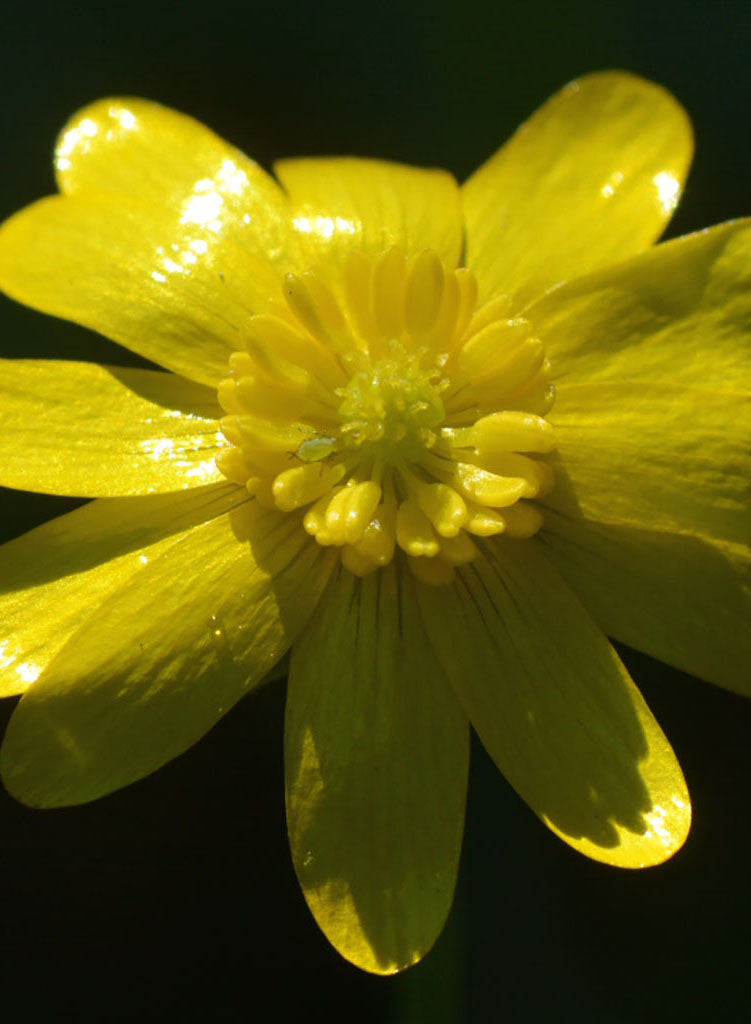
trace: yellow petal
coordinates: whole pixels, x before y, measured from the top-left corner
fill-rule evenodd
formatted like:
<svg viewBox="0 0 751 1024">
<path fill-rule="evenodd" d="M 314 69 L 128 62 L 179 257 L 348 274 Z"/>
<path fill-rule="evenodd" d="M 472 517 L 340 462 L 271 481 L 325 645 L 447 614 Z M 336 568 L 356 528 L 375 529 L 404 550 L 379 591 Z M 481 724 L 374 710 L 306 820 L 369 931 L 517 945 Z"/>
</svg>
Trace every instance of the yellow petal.
<svg viewBox="0 0 751 1024">
<path fill-rule="evenodd" d="M 293 650 L 288 693 L 285 745 L 288 823 L 294 865 L 307 901 L 320 927 L 340 953 L 362 969 L 388 975 L 415 963 L 429 950 L 441 930 L 452 901 L 461 844 L 468 761 L 467 721 L 438 664 L 422 629 L 408 573 L 400 579 L 393 567 L 359 581 L 344 571 L 328 591 L 310 625 Z"/>
<path fill-rule="evenodd" d="M 125 585 L 156 557 L 196 526 L 223 514 L 247 500 L 243 490 L 226 485 L 146 498 L 126 498 L 95 501 L 51 521 L 0 547 L 0 697 L 22 692 L 32 684 L 78 626 L 108 595 Z"/>
<path fill-rule="evenodd" d="M 749 325 L 751 321 L 751 219 L 731 222 L 662 244 L 627 261 L 580 278 L 546 295 L 527 312 L 545 345 L 554 377 L 577 383 L 625 379 L 658 380 L 728 390 L 749 391 Z"/>
<path fill-rule="evenodd" d="M 266 511 L 248 500 L 243 506 L 195 528 L 144 566 L 138 575 L 112 594 L 84 621 L 34 685 L 27 691 L 12 716 L 0 757 L 0 767 L 6 787 L 19 799 L 33 806 L 68 805 L 94 799 L 152 772 L 196 742 L 241 696 L 262 680 L 283 655 L 309 617 L 329 576 L 332 556 L 306 537 L 297 518 Z"/>
<path fill-rule="evenodd" d="M 230 352 L 241 348 L 251 313 L 266 311 L 269 299 L 280 291 L 279 279 L 270 266 L 224 235 L 221 219 L 199 224 L 167 206 L 152 205 L 128 196 L 83 192 L 70 197 L 50 197 L 25 208 L 0 227 L 0 287 L 12 297 L 42 311 L 85 325 L 187 378 L 214 386 L 226 375 Z"/>
<path fill-rule="evenodd" d="M 562 839 L 588 856 L 617 866 L 634 868 L 662 862 L 683 844 L 690 824 L 690 803 L 683 776 L 670 746 L 612 648 L 557 573 L 540 554 L 533 541 L 522 543 L 498 538 L 482 544 L 485 557 L 457 570 L 458 581 L 452 588 L 419 588 L 419 597 L 428 634 L 471 721 L 493 759 L 515 789 Z"/>
<path fill-rule="evenodd" d="M 692 153 L 692 133 L 687 116 L 678 103 L 661 87 L 624 72 L 601 72 L 574 81 L 550 99 L 461 189 L 467 229 L 467 263 L 479 277 L 481 297 L 500 291 L 516 295 L 516 309 L 560 281 L 613 262 L 645 248 L 660 235 L 677 202 Z"/>
<path fill-rule="evenodd" d="M 293 224 L 311 261 L 340 269 L 348 253 L 356 249 L 375 255 L 394 245 L 401 246 L 409 256 L 427 248 L 433 249 L 449 267 L 457 265 L 462 243 L 462 225 L 458 188 L 451 174 L 441 170 L 427 170 L 381 161 L 350 158 L 284 160 L 276 164 L 274 170 L 290 196 L 293 212 Z"/>
<path fill-rule="evenodd" d="M 554 471 L 555 489 L 543 501 L 571 517 L 696 535 L 748 546 L 751 541 L 751 395 L 645 382 L 613 381 L 599 384 L 560 384 L 555 405 L 548 415 L 558 442 Z"/>
<path fill-rule="evenodd" d="M 215 465 L 215 456 L 226 447 L 216 417 L 221 413 L 214 392 L 173 375 L 150 371 L 102 367 L 88 363 L 0 359 L 0 483 L 5 486 L 54 494 L 104 497 L 172 491 L 223 481 Z"/>
<path fill-rule="evenodd" d="M 545 551 L 601 628 L 611 637 L 698 677 L 751 697 L 751 552 L 748 547 L 718 543 L 685 534 L 670 534 L 643 527 L 606 524 L 559 515 L 548 508 L 539 538 Z"/>
<path fill-rule="evenodd" d="M 80 110 L 60 133 L 54 158 L 60 191 L 71 195 L 111 192 L 169 209 L 194 226 L 217 221 L 216 234 L 282 269 L 291 269 L 297 254 L 295 236 L 290 229 L 287 199 L 277 183 L 254 162 L 194 119 L 153 102 L 135 98 L 104 98 Z"/>
</svg>

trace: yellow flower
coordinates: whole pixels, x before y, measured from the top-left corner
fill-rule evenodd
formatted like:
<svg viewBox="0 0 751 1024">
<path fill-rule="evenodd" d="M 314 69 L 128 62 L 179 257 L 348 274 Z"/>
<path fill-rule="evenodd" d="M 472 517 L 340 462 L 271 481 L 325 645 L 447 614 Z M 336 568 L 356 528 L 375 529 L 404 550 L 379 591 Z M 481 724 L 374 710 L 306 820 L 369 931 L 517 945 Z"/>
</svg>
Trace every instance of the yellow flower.
<svg viewBox="0 0 751 1024">
<path fill-rule="evenodd" d="M 751 314 L 751 224 L 740 220 L 650 249 L 676 205 L 692 150 L 691 128 L 679 104 L 659 87 L 621 72 L 584 77 L 554 97 L 460 188 L 448 173 L 357 159 L 292 159 L 276 166 L 277 180 L 191 119 L 142 100 L 104 100 L 77 114 L 59 139 L 55 161 L 61 193 L 14 215 L 0 230 L 0 285 L 15 299 L 99 331 L 172 372 L 29 360 L 2 361 L 0 484 L 97 499 L 2 548 L 0 676 L 4 695 L 24 692 L 4 740 L 1 771 L 9 791 L 32 806 L 75 805 L 137 780 L 188 748 L 291 650 L 285 748 L 289 833 L 296 872 L 316 920 L 340 953 L 367 970 L 387 974 L 417 961 L 435 942 L 452 900 L 462 835 L 470 721 L 506 778 L 555 834 L 590 857 L 627 868 L 662 862 L 682 844 L 690 825 L 690 800 L 674 754 L 604 634 L 732 690 L 749 693 L 749 397 L 747 351 Z"/>
</svg>

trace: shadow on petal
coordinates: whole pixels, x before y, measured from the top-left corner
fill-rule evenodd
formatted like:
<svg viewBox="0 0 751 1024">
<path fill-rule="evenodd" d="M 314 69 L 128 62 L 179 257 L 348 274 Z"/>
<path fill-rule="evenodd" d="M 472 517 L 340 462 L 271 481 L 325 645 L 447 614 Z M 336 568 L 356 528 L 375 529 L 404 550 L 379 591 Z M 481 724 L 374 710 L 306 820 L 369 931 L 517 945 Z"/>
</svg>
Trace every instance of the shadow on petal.
<svg viewBox="0 0 751 1024">
<path fill-rule="evenodd" d="M 622 866 L 638 867 L 664 860 L 684 842 L 690 820 L 689 801 L 682 775 L 671 748 L 608 641 L 534 542 L 496 540 L 483 544 L 484 557 L 459 571 L 459 582 L 452 588 L 420 588 L 420 601 L 427 630 L 466 711 L 487 750 L 516 790 L 562 838 L 591 857 Z"/>
</svg>

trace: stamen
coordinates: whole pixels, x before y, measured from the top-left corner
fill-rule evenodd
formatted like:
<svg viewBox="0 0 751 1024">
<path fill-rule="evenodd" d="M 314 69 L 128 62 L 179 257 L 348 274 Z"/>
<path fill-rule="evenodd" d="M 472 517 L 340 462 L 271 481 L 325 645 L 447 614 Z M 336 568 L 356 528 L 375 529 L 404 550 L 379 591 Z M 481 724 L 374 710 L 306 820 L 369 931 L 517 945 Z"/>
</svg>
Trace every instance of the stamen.
<svg viewBox="0 0 751 1024">
<path fill-rule="evenodd" d="M 354 485 L 351 489 L 345 512 L 345 540 L 348 545 L 357 545 L 363 538 L 365 531 L 381 501 L 382 493 L 381 487 L 370 479 Z"/>
<path fill-rule="evenodd" d="M 517 410 L 506 410 L 483 417 L 477 421 L 472 429 L 472 442 L 480 458 L 504 451 L 531 452 L 548 453 L 555 448 L 555 439 L 550 424 L 538 415 Z"/>
<path fill-rule="evenodd" d="M 405 467 L 400 470 L 402 478 L 406 480 L 410 492 L 439 535 L 446 537 L 455 537 L 463 527 L 467 519 L 467 510 L 466 503 L 453 487 L 442 483 L 427 483 L 422 481 Z"/>
<path fill-rule="evenodd" d="M 444 290 L 444 270 L 438 255 L 426 249 L 415 257 L 410 268 L 406 299 L 406 323 L 408 331 L 416 338 L 422 337 L 433 327 L 438 317 Z"/>
<path fill-rule="evenodd" d="M 374 318 L 377 334 L 373 341 L 378 343 L 371 346 L 371 353 L 378 357 L 387 354 L 389 341 L 401 337 L 404 329 L 404 296 L 406 285 L 405 258 L 402 250 L 397 247 L 392 247 L 376 259 L 373 270 L 373 280 L 372 289 Z"/>
<path fill-rule="evenodd" d="M 283 511 L 291 511 L 309 504 L 330 491 L 333 486 L 341 480 L 345 473 L 344 467 L 339 464 L 327 466 L 317 464 L 302 466 L 287 470 L 277 475 L 272 484 L 272 491 L 277 507 Z"/>
<path fill-rule="evenodd" d="M 400 505 L 397 513 L 396 530 L 397 543 L 408 554 L 415 556 L 433 557 L 439 552 L 439 542 L 428 517 L 423 511 L 415 499 L 409 498 Z"/>
<path fill-rule="evenodd" d="M 451 565 L 458 565 L 470 563 L 478 555 L 478 548 L 466 533 L 462 532 L 452 537 L 442 537 L 439 542 L 441 557 Z"/>
<path fill-rule="evenodd" d="M 479 506 L 469 501 L 468 506 L 468 517 L 464 527 L 467 532 L 476 536 L 485 537 L 492 536 L 504 532 L 506 528 L 506 518 L 496 510 L 492 508 Z"/>
<path fill-rule="evenodd" d="M 531 328 L 529 322 L 524 319 L 495 321 L 470 337 L 462 347 L 457 358 L 459 370 L 468 377 L 485 376 L 492 373 L 497 365 L 503 365 L 513 359 L 529 336 Z"/>
<path fill-rule="evenodd" d="M 352 347 L 352 340 L 347 330 L 346 323 L 333 295 L 324 283 L 312 273 L 308 272 L 300 276 L 289 273 L 285 278 L 285 296 L 288 306 L 303 328 L 308 331 L 312 338 L 334 352 L 348 353 Z"/>
<path fill-rule="evenodd" d="M 326 510 L 325 519 L 325 529 L 334 544 L 341 547 L 346 543 L 346 518 L 349 501 L 353 490 L 352 486 L 346 486 L 331 499 Z"/>
<path fill-rule="evenodd" d="M 474 312 L 477 303 L 478 287 L 476 279 L 472 273 L 465 268 L 459 268 L 453 275 L 458 287 L 459 297 L 456 322 L 454 329 L 454 337 L 458 343 L 465 336 L 465 332 Z"/>
<path fill-rule="evenodd" d="M 393 557 L 396 544 L 395 527 L 395 513 L 384 505 L 380 505 L 366 527 L 360 542 L 356 545 L 358 552 L 369 560 L 372 566 L 380 567 L 389 563 Z"/>
<path fill-rule="evenodd" d="M 455 467 L 454 480 L 460 492 L 482 504 L 498 508 L 510 506 L 520 499 L 531 495 L 533 489 L 524 477 L 508 477 L 495 474 L 473 464 L 458 462 Z"/>
<path fill-rule="evenodd" d="M 373 342 L 378 336 L 373 308 L 373 273 L 372 260 L 363 253 L 353 251 L 347 259 L 344 272 L 346 293 L 351 318 L 356 332 L 367 344 Z"/>
<path fill-rule="evenodd" d="M 288 362 L 297 365 L 319 380 L 330 391 L 346 382 L 346 378 L 341 368 L 327 348 L 317 342 L 309 335 L 298 332 L 278 317 L 262 314 L 251 318 L 246 344 L 250 352 L 250 342 L 255 340 Z"/>
</svg>

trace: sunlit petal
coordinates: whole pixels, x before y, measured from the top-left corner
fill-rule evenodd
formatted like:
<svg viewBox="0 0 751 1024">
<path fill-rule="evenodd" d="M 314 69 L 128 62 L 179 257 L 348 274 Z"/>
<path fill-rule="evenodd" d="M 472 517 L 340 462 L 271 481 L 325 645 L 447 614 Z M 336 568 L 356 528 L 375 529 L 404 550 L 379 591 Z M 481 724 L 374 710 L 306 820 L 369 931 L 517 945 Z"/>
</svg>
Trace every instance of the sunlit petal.
<svg viewBox="0 0 751 1024">
<path fill-rule="evenodd" d="M 360 581 L 345 571 L 326 594 L 320 610 L 293 651 L 288 697 L 285 750 L 289 833 L 295 867 L 309 905 L 326 936 L 346 958 L 371 972 L 391 974 L 419 960 L 432 945 L 442 927 L 452 901 L 461 843 L 468 762 L 467 720 L 447 682 L 423 631 L 409 578 L 400 579 L 392 569 Z"/>
<path fill-rule="evenodd" d="M 312 264 L 322 260 L 338 268 L 349 251 L 378 253 L 395 244 L 411 254 L 427 248 L 433 249 L 450 266 L 455 266 L 459 259 L 463 232 L 458 188 L 453 176 L 442 170 L 426 170 L 382 161 L 349 158 L 284 160 L 275 164 L 275 172 L 289 194 L 293 212 L 293 225 Z"/>
<path fill-rule="evenodd" d="M 0 547 L 0 697 L 22 692 L 38 679 L 44 669 L 85 617 L 92 613 L 110 594 L 125 586 L 152 560 L 196 527 L 236 508 L 246 500 L 242 490 L 227 485 L 153 497 L 98 500 L 48 522 Z"/>
<path fill-rule="evenodd" d="M 8 727 L 0 758 L 4 784 L 18 798 L 34 807 L 75 804 L 96 798 L 152 772 L 196 742 L 238 699 L 259 683 L 290 646 L 312 612 L 329 575 L 332 559 L 304 541 L 297 524 L 246 501 L 242 506 L 198 526 L 159 553 L 86 618 L 20 702 Z"/>
<path fill-rule="evenodd" d="M 421 588 L 419 596 L 427 631 L 467 713 L 489 753 L 514 788 L 561 838 L 592 858 L 623 867 L 641 867 L 663 861 L 683 844 L 690 824 L 690 802 L 681 771 L 670 746 L 610 645 L 554 570 L 533 546 L 498 540 L 484 545 L 485 558 L 459 570 L 457 585 L 451 589 Z"/>
<path fill-rule="evenodd" d="M 561 384 L 638 380 L 748 392 L 751 309 L 751 220 L 738 220 L 667 242 L 624 262 L 585 276 L 547 294 L 527 312 L 543 340 L 557 381 Z"/>
<path fill-rule="evenodd" d="M 55 166 L 60 190 L 67 195 L 90 195 L 107 192 L 172 210 L 184 225 L 186 245 L 191 232 L 207 246 L 215 248 L 226 242 L 245 250 L 284 271 L 296 264 L 296 238 L 291 228 L 287 200 L 277 183 L 251 159 L 190 117 L 153 102 L 131 97 L 110 97 L 95 102 L 74 115 L 60 134 L 55 151 Z"/>
<path fill-rule="evenodd" d="M 208 243 L 212 228 L 186 222 L 169 207 L 145 204 L 128 196 L 85 193 L 41 200 L 7 220 L 0 229 L 0 287 L 17 300 L 48 313 L 83 324 L 189 379 L 216 386 L 232 352 L 241 347 L 249 316 L 264 309 L 280 288 L 278 277 L 246 249 L 220 236 L 216 245 Z"/>
<path fill-rule="evenodd" d="M 227 446 L 217 423 L 221 410 L 212 391 L 171 374 L 97 366 L 87 363 L 23 360 L 0 360 L 0 485 L 55 494 L 91 497 L 119 496 L 180 490 L 225 480 L 215 465 L 215 456 Z"/>
<path fill-rule="evenodd" d="M 666 90 L 631 74 L 610 71 L 588 75 L 569 84 L 542 106 L 489 161 L 473 174 L 461 190 L 467 230 L 467 263 L 476 271 L 485 298 L 498 291 L 514 295 L 520 306 L 553 285 L 644 249 L 660 235 L 678 200 L 693 149 L 691 126 L 684 110 Z"/>
</svg>

